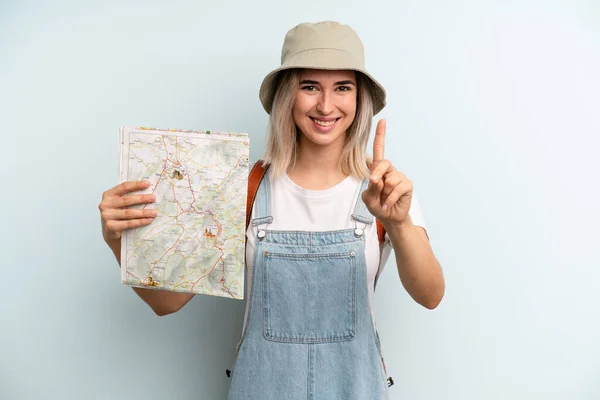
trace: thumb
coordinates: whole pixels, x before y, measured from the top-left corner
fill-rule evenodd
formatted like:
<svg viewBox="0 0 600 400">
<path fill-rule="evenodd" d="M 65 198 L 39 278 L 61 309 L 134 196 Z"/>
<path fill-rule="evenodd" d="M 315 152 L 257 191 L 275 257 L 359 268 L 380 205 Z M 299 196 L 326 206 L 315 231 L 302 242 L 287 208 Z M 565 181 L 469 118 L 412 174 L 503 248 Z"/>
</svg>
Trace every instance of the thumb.
<svg viewBox="0 0 600 400">
<path fill-rule="evenodd" d="M 380 201 L 380 196 L 384 186 L 383 180 L 381 180 L 377 183 L 373 184 L 375 183 L 370 182 L 366 190 L 362 194 L 362 199 L 365 204 L 369 207 L 373 207 L 377 205 Z"/>
</svg>

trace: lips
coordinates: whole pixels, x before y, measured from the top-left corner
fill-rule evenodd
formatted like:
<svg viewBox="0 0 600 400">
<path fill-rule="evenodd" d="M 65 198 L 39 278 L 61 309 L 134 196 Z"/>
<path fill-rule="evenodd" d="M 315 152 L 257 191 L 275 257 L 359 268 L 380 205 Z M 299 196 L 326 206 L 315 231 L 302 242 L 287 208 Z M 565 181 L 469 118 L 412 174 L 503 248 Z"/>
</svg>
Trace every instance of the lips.
<svg viewBox="0 0 600 400">
<path fill-rule="evenodd" d="M 318 118 L 320 119 L 310 117 L 311 120 L 313 124 L 314 129 L 318 132 L 323 133 L 328 133 L 334 129 L 337 125 L 337 122 L 341 119 L 339 118 L 332 118 L 324 119 Z"/>
<path fill-rule="evenodd" d="M 335 124 L 339 118 L 320 119 L 314 118 L 311 117 L 311 120 L 316 124 L 323 127 L 327 127 L 331 126 Z"/>
</svg>

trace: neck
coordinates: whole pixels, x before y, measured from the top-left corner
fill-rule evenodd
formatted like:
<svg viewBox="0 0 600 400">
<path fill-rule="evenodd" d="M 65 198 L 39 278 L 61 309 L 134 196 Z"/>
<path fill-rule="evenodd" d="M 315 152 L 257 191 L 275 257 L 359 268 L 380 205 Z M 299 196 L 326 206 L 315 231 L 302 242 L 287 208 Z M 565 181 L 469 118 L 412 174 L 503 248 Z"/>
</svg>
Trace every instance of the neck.
<svg viewBox="0 0 600 400">
<path fill-rule="evenodd" d="M 327 189 L 339 183 L 348 176 L 340 170 L 339 162 L 343 148 L 344 143 L 333 143 L 329 146 L 321 146 L 300 138 L 298 145 L 298 152 L 295 165 L 287 171 L 289 178 L 298 185 L 306 189 L 313 190 L 322 190 Z"/>
</svg>

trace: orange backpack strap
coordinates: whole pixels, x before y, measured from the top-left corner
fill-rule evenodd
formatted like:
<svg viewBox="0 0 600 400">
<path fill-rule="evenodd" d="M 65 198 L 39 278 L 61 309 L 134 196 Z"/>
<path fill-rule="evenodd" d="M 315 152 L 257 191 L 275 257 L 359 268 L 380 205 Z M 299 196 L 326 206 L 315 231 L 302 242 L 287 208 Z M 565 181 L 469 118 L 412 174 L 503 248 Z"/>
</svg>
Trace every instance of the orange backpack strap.
<svg viewBox="0 0 600 400">
<path fill-rule="evenodd" d="M 266 169 L 263 165 L 262 160 L 258 160 L 254 165 L 249 175 L 248 182 L 247 204 L 246 207 L 246 231 L 249 225 L 252 212 L 253 204 L 261 181 L 265 174 Z"/>
<path fill-rule="evenodd" d="M 382 224 L 378 219 L 376 219 L 376 223 L 377 231 L 379 242 L 380 245 L 384 243 L 385 239 L 385 233 L 386 233 L 385 229 Z"/>
</svg>

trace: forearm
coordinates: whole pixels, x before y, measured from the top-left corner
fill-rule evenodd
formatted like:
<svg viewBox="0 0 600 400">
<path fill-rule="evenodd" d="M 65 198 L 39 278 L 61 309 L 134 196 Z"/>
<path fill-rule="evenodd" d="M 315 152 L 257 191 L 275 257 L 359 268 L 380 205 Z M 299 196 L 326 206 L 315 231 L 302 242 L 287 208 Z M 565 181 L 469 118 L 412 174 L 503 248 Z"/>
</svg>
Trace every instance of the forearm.
<svg viewBox="0 0 600 400">
<path fill-rule="evenodd" d="M 149 305 L 156 314 L 161 316 L 169 314 L 177 311 L 193 298 L 194 294 L 181 293 L 159 290 L 133 287 L 133 289 L 140 298 Z M 115 257 L 120 266 L 121 241 L 119 240 L 107 242 Z"/>
<path fill-rule="evenodd" d="M 423 229 L 414 225 L 409 216 L 402 224 L 392 225 L 384 225 L 390 238 L 394 250 L 398 272 L 403 286 L 414 300 L 428 309 L 434 309 L 441 302 L 445 289 L 445 283 L 441 267 L 433 252 L 428 240 L 423 232 L 418 231 Z"/>
</svg>

